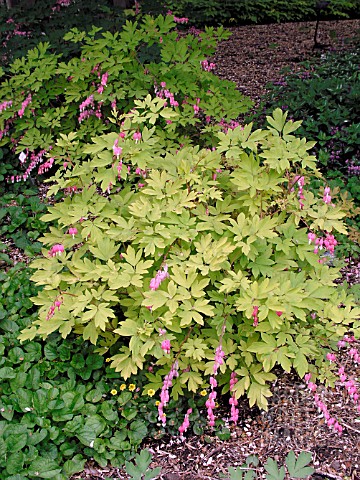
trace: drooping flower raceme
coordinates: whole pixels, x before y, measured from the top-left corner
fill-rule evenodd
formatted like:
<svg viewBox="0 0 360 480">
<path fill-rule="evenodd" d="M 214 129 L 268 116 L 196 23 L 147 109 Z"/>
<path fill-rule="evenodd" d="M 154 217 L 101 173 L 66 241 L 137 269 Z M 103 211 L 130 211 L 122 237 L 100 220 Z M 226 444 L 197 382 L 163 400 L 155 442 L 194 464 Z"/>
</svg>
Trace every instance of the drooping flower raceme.
<svg viewBox="0 0 360 480">
<path fill-rule="evenodd" d="M 150 284 L 150 289 L 155 291 L 156 290 L 160 287 L 161 283 L 167 278 L 169 278 L 168 270 L 168 266 L 165 264 L 162 271 L 161 269 L 157 272 L 155 277 L 151 279 Z"/>
<path fill-rule="evenodd" d="M 314 402 L 316 406 L 323 415 L 326 422 L 327 426 L 332 428 L 340 435 L 342 434 L 343 428 L 335 418 L 331 416 L 326 405 L 320 398 L 319 393 L 314 393 Z M 304 378 L 308 388 L 311 392 L 316 392 L 317 388 L 316 384 L 311 381 L 311 373 L 307 373 Z"/>
<path fill-rule="evenodd" d="M 46 320 L 50 320 L 54 315 L 56 310 L 56 307 L 59 311 L 61 306 L 63 302 L 63 298 L 61 296 L 60 298 L 56 298 L 56 299 L 50 307 L 46 317 Z"/>
<path fill-rule="evenodd" d="M 216 348 L 213 369 L 213 376 L 210 376 L 209 380 L 211 389 L 210 393 L 205 405 L 207 409 L 207 416 L 209 425 L 212 427 L 215 425 L 215 416 L 213 410 L 215 407 L 215 400 L 217 396 L 217 393 L 215 389 L 217 386 L 216 376 L 218 372 L 219 367 L 224 363 L 224 358 L 225 354 L 220 343 L 218 347 Z"/>
<path fill-rule="evenodd" d="M 46 172 L 53 166 L 55 160 L 52 156 L 51 158 L 41 165 L 39 166 L 38 170 L 38 174 L 42 174 Z"/>
<path fill-rule="evenodd" d="M 178 429 L 182 438 L 184 438 L 183 435 L 184 431 L 185 433 L 186 431 L 190 425 L 189 418 L 189 416 L 192 412 L 192 408 L 190 408 L 186 411 L 188 412 L 185 414 L 184 420 L 182 424 Z"/>
<path fill-rule="evenodd" d="M 231 405 L 231 412 L 230 421 L 232 421 L 236 424 L 237 424 L 239 416 L 239 409 L 237 408 L 238 404 L 238 401 L 235 396 L 235 393 L 231 393 L 233 394 L 229 400 L 229 404 Z M 232 372 L 231 374 L 230 381 L 230 392 L 232 392 L 234 388 L 234 387 L 238 381 L 236 372 Z"/>
<path fill-rule="evenodd" d="M 166 424 L 166 415 L 163 409 L 169 401 L 170 397 L 169 394 L 169 390 L 172 385 L 172 380 L 179 376 L 178 370 L 179 366 L 177 361 L 175 361 L 172 366 L 169 372 L 165 377 L 160 395 L 160 401 L 158 405 L 158 415 L 159 413 L 158 419 L 162 422 L 163 426 Z"/>
</svg>

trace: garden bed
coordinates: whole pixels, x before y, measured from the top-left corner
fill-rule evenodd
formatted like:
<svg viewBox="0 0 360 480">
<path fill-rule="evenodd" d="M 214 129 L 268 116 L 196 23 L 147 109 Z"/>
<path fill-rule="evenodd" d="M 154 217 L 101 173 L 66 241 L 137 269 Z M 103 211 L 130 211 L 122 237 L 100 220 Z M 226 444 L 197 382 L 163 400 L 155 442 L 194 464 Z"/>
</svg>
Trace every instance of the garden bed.
<svg viewBox="0 0 360 480">
<path fill-rule="evenodd" d="M 338 381 L 333 389 L 324 390 L 319 384 L 317 391 L 328 407 L 332 416 L 338 420 L 343 430 L 342 436 L 337 435 L 325 425 L 314 404 L 314 395 L 302 380 L 290 374 L 284 374 L 277 370 L 278 378 L 271 386 L 272 395 L 267 412 L 260 412 L 257 408 L 249 409 L 248 400 L 241 400 L 238 427 L 229 426 L 225 421 L 225 426 L 218 428 L 217 435 L 206 427 L 197 437 L 188 433 L 184 442 L 177 436 L 171 437 L 166 435 L 156 440 L 150 438 L 158 434 L 157 415 L 155 404 L 158 394 L 147 402 L 154 410 L 143 421 L 152 426 L 153 431 L 146 433 L 146 428 L 136 445 L 135 438 L 139 431 L 135 420 L 131 425 L 134 412 L 123 408 L 127 401 L 122 402 L 121 395 L 129 394 L 130 402 L 144 403 L 144 398 L 137 394 L 141 389 L 141 382 L 137 388 L 133 383 L 128 392 L 119 393 L 126 389 L 126 385 L 120 385 L 121 379 L 117 379 L 112 388 L 106 381 L 114 377 L 102 375 L 98 368 L 94 365 L 97 375 L 93 380 L 96 384 L 96 396 L 86 395 L 85 401 L 96 405 L 87 405 L 87 415 L 82 409 L 76 421 L 87 423 L 80 428 L 93 436 L 84 439 L 78 431 L 80 427 L 76 424 L 59 424 L 57 428 L 67 433 L 75 452 L 78 438 L 87 448 L 84 450 L 85 456 L 81 458 L 81 466 L 67 465 L 68 469 L 74 468 L 68 475 L 83 468 L 86 459 L 93 455 L 99 464 L 106 465 L 110 458 L 115 466 L 115 457 L 96 457 L 96 453 L 107 439 L 103 438 L 105 427 L 98 418 L 99 431 L 93 439 L 94 429 L 89 428 L 89 417 L 99 408 L 109 408 L 104 414 L 112 428 L 122 429 L 137 448 L 141 441 L 148 433 L 149 437 L 141 445 L 153 454 L 152 467 L 161 467 L 162 472 L 159 478 L 163 480 L 178 480 L 182 479 L 199 480 L 228 478 L 228 467 L 236 467 L 242 464 L 249 455 L 256 455 L 260 462 L 256 468 L 256 473 L 260 478 L 264 475 L 263 466 L 268 458 L 272 456 L 281 466 L 290 449 L 297 455 L 304 450 L 312 454 L 312 463 L 316 470 L 313 479 L 351 478 L 354 480 L 359 478 L 360 455 L 358 442 L 359 434 L 357 419 L 358 413 L 344 390 L 344 381 Z M 240 91 L 251 96 L 257 105 L 265 91 L 267 82 L 281 79 L 280 69 L 286 65 L 293 71 L 300 68 L 299 62 L 329 50 L 350 48 L 353 42 L 352 38 L 360 26 L 360 20 L 349 22 L 325 22 L 320 25 L 318 40 L 322 45 L 321 49 L 313 49 L 315 23 L 292 24 L 243 27 L 233 29 L 234 34 L 231 39 L 221 44 L 215 56 L 218 74 L 223 77 L 235 81 Z M 100 467 L 90 460 L 81 474 L 76 474 L 71 478 L 104 479 L 114 478 L 124 479 L 128 477 L 123 470 L 109 467 Z M 359 262 L 351 258 L 344 270 L 344 277 L 349 284 L 356 285 L 359 280 Z M 360 373 L 358 365 L 354 366 L 349 356 L 343 351 L 337 358 L 338 365 L 344 365 L 349 379 L 357 378 Z M 53 368 L 57 380 L 62 378 L 59 372 L 67 372 L 68 365 L 63 365 L 74 353 L 73 346 L 68 347 L 61 360 L 58 372 Z M 230 407 L 225 400 L 220 400 L 215 412 L 217 418 L 229 418 Z M 77 360 L 81 358 L 85 363 L 84 357 L 79 353 L 71 362 L 72 374 L 81 378 L 80 385 L 85 378 Z M 59 312 L 64 298 L 58 295 L 48 311 L 45 324 L 54 314 L 56 305 Z M 177 422 L 169 419 L 175 415 L 176 409 L 168 406 L 168 419 L 169 431 L 177 432 Z M 54 342 L 52 351 L 47 350 L 47 361 L 57 360 L 59 350 Z M 70 236 L 79 233 L 70 223 L 64 242 L 70 244 Z M 19 350 L 17 355 L 9 355 L 9 359 L 14 365 L 23 360 L 22 354 Z M 54 247 L 61 247 L 64 252 L 64 245 L 55 244 L 49 251 L 47 261 L 56 256 Z M 313 326 L 317 327 L 319 323 L 314 311 L 308 310 Z M 51 418 L 51 412 L 47 412 L 45 407 L 37 405 L 34 410 L 48 414 Z M 17 408 L 26 412 L 33 411 L 32 407 L 28 407 L 29 402 Z M 258 319 L 256 315 L 259 307 L 253 305 L 254 326 Z M 200 411 L 204 408 L 205 398 L 198 397 Z M 12 260 L 18 261 L 19 252 L 13 248 Z M 15 209 L 18 205 L 11 198 L 7 207 Z M 15 463 L 9 470 L 9 474 L 18 473 Z M 137 130 L 132 138 L 137 143 L 140 137 Z M 151 387 L 147 392 L 150 398 L 156 393 Z M 159 270 L 154 278 L 167 272 L 167 265 L 165 271 Z M 106 87 L 107 74 L 100 78 Z M 20 452 L 18 460 L 23 466 L 24 460 Z M 59 422 L 70 420 L 66 417 L 58 417 Z M 329 297 L 322 293 L 324 302 L 328 303 Z M 121 425 L 111 419 L 121 417 Z M 112 407 L 116 401 L 120 404 L 113 412 Z M 337 315 L 340 301 L 334 303 Z M 225 110 L 229 111 L 234 104 L 230 102 Z M 183 417 L 183 411 L 176 420 L 180 422 Z M 110 196 L 112 183 L 109 183 L 108 194 Z M 11 300 L 14 296 L 13 290 L 9 290 Z M 124 451 L 126 447 L 120 446 L 117 450 Z M 71 244 L 68 252 L 75 252 Z M 118 143 L 114 143 L 113 150 L 118 148 Z M 203 425 L 207 412 L 203 412 Z M 13 313 L 17 312 L 18 306 L 14 306 Z M 194 112 L 200 107 L 194 104 Z M 275 313 L 281 318 L 282 311 Z M 168 347 L 163 347 L 163 342 L 160 347 L 165 351 Z M 121 465 L 123 460 L 119 460 L 116 465 Z M 13 394 L 12 398 L 16 404 L 17 400 Z M 51 453 L 57 455 L 56 448 Z M 322 361 L 323 354 L 321 349 L 320 356 Z M 308 241 L 304 236 L 304 245 Z M 73 417 L 73 408 L 69 416 Z M 109 356 L 105 361 L 112 361 Z M 134 398 L 129 392 L 134 392 Z M 331 323 L 334 318 L 330 315 Z M 184 369 L 181 374 L 189 370 Z M 42 456 L 40 460 L 46 462 Z M 32 342 L 26 345 L 33 346 Z M 236 107 L 236 113 L 240 110 Z"/>
<path fill-rule="evenodd" d="M 226 477 L 228 466 L 241 466 L 249 455 L 257 455 L 261 466 L 270 456 L 282 464 L 287 453 L 292 449 L 297 455 L 302 451 L 312 452 L 315 471 L 311 478 L 315 480 L 348 478 L 355 480 L 360 479 L 360 445 L 359 441 L 360 427 L 359 415 L 342 388 L 322 389 L 325 401 L 332 413 L 345 428 L 341 437 L 337 435 L 325 425 L 314 404 L 313 395 L 299 378 L 288 374 L 282 374 L 281 378 L 272 385 L 273 396 L 270 400 L 268 413 L 249 408 L 248 401 L 244 399 L 240 406 L 239 426 L 231 429 L 231 438 L 224 442 L 214 435 L 188 436 L 184 442 L 174 436 L 155 441 L 150 439 L 143 443 L 144 448 L 148 448 L 153 455 L 152 467 L 162 467 L 160 478 L 164 480 L 217 480 Z M 217 65 L 216 71 L 219 76 L 235 82 L 241 92 L 251 97 L 257 105 L 266 91 L 266 83 L 281 80 L 281 70 L 288 66 L 292 72 L 300 69 L 300 63 L 329 51 L 349 49 L 355 45 L 354 35 L 360 31 L 360 20 L 320 22 L 318 41 L 324 46 L 320 49 L 314 49 L 315 22 L 233 27 L 231 38 L 220 45 L 214 58 Z M 73 479 L 127 478 L 124 471 L 108 468 L 101 468 L 89 463 L 82 474 L 75 475 Z M 359 261 L 350 260 L 342 272 L 350 285 L 360 284 Z M 228 407 L 220 407 L 219 416 L 228 417 Z M 350 368 L 349 359 L 343 354 L 343 364 Z M 351 371 L 354 377 L 359 377 L 360 368 Z M 264 471 L 260 467 L 258 471 L 259 479 Z"/>
</svg>

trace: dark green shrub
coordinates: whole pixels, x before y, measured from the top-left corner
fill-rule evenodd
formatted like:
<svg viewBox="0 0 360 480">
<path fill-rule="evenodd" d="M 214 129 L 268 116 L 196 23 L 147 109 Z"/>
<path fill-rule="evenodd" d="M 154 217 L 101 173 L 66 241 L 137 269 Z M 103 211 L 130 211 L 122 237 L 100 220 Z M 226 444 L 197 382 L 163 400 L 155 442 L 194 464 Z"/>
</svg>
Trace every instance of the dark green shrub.
<svg viewBox="0 0 360 480">
<path fill-rule="evenodd" d="M 124 21 L 124 11 L 114 8 L 112 0 L 81 0 L 71 1 L 68 6 L 61 6 L 61 1 L 51 0 L 37 0 L 31 8 L 16 8 L 9 10 L 0 6 L 0 66 L 6 67 L 15 59 L 26 55 L 29 50 L 35 48 L 39 42 L 49 42 L 52 46 L 52 52 L 62 53 L 65 59 L 79 52 L 78 46 L 65 41 L 63 37 L 70 29 L 76 27 L 82 30 L 87 30 L 94 26 L 113 32 L 120 30 Z"/>
<path fill-rule="evenodd" d="M 224 24 L 258 24 L 280 22 L 287 22 L 316 20 L 319 13 L 322 19 L 329 19 L 353 17 L 359 14 L 358 6 L 356 0 L 331 0 L 326 7 L 321 9 L 320 11 L 316 8 L 317 0 L 293 0 L 290 2 L 286 0 L 178 0 L 166 0 L 167 7 L 180 17 L 185 16 L 189 18 L 189 22 L 197 26 L 213 24 L 215 25 Z"/>
</svg>

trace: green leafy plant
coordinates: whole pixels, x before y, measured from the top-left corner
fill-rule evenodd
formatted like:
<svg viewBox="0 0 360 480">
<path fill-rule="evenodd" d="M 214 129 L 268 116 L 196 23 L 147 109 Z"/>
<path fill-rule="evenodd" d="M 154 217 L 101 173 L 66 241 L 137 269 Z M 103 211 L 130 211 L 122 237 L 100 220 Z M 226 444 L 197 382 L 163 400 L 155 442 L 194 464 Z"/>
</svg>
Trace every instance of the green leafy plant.
<svg viewBox="0 0 360 480">
<path fill-rule="evenodd" d="M 307 178 L 320 174 L 315 168 L 316 159 L 307 152 L 315 145 L 292 135 L 300 123 L 286 121 L 286 115 L 276 109 L 267 129 L 252 131 L 252 125 L 218 133 L 218 146 L 211 150 L 188 146 L 176 151 L 156 130 L 156 121 L 161 122 L 161 113 L 151 125 L 155 103 L 149 98 L 130 114 L 121 118 L 121 131 L 95 137 L 84 149 L 90 157 L 58 176 L 49 193 L 77 184 L 80 190 L 49 209 L 43 220 L 53 225 L 42 241 L 51 248 L 33 263 L 35 283 L 45 287 L 34 301 L 39 307 L 39 318 L 20 335 L 21 340 L 45 337 L 58 330 L 64 338 L 73 331 L 97 346 L 100 354 L 110 353 L 112 367 L 125 379 L 151 365 L 153 372 L 146 373 L 149 382 L 144 389 L 161 390 L 164 376 L 179 365 L 179 376 L 173 379 L 172 396 L 176 399 L 187 390 L 195 392 L 207 385 L 207 376 L 212 374 L 217 346 L 221 346 L 226 359 L 220 368 L 223 392 L 229 391 L 229 373 L 235 371 L 239 379 L 234 388 L 237 398 L 245 393 L 251 403 L 266 409 L 270 383 L 275 377 L 272 368 L 278 364 L 286 371 L 293 369 L 302 377 L 310 368 L 309 361 L 323 362 L 321 344 L 336 340 L 350 328 L 358 330 L 358 309 L 344 291 L 337 290 L 333 283 L 340 270 L 327 265 L 308 242 L 308 232 L 316 232 L 321 242 L 331 242 L 330 232 L 346 232 L 341 220 L 345 215 L 340 206 L 330 206 L 324 192 L 317 196 L 303 188 Z M 121 144 L 122 171 L 119 179 L 113 147 Z M 141 141 L 132 136 L 141 129 Z"/>
<path fill-rule="evenodd" d="M 148 469 L 151 462 L 151 455 L 149 451 L 144 449 L 138 454 L 137 454 L 132 462 L 125 462 L 125 469 L 131 480 L 152 480 L 158 477 L 161 471 L 160 467 L 153 469 Z"/>
<path fill-rule="evenodd" d="M 301 479 L 306 478 L 314 472 L 314 468 L 307 466 L 311 461 L 311 454 L 306 452 L 301 452 L 297 459 L 293 451 L 290 451 L 286 457 L 285 461 L 288 473 L 290 477 L 296 479 Z M 268 474 L 267 474 L 266 478 L 269 480 L 283 480 L 285 477 L 285 470 L 284 466 L 279 469 L 276 461 L 269 459 L 266 463 L 264 467 Z"/>
<path fill-rule="evenodd" d="M 264 466 L 267 473 L 265 478 L 268 480 L 285 480 L 286 471 L 291 479 L 302 479 L 306 478 L 314 472 L 313 468 L 308 466 L 312 458 L 311 453 L 305 452 L 301 452 L 297 458 L 294 452 L 290 451 L 285 459 L 286 470 L 284 466 L 279 467 L 276 461 L 270 458 L 267 461 Z M 231 467 L 227 468 L 230 475 L 230 480 L 250 480 L 256 478 L 256 468 L 259 464 L 259 459 L 255 456 L 250 456 L 246 459 L 246 463 L 237 468 Z M 254 468 L 251 468 L 252 464 Z"/>
<path fill-rule="evenodd" d="M 304 63 L 302 71 L 292 74 L 285 71 L 283 79 L 275 84 L 269 86 L 269 94 L 264 100 L 263 106 L 269 114 L 276 105 L 287 111 L 293 119 L 304 118 L 298 133 L 316 142 L 313 153 L 318 157 L 318 166 L 326 178 L 332 190 L 337 192 L 339 196 L 353 198 L 356 207 L 360 206 L 359 174 L 360 170 L 360 132 L 358 100 L 360 92 L 358 78 L 359 48 L 346 52 L 325 53 L 320 60 Z M 359 252 L 359 208 L 353 208 L 348 214 L 347 222 L 350 230 L 349 238 L 351 243 L 344 237 L 339 237 L 338 255 L 343 256 L 351 254 L 356 256 Z M 260 109 L 251 118 L 256 120 L 258 125 L 264 125 L 265 118 Z M 314 179 L 310 185 L 315 191 L 319 188 L 320 183 L 319 179 Z"/>
<path fill-rule="evenodd" d="M 237 467 L 228 467 L 228 472 L 230 476 L 229 479 L 232 480 L 252 480 L 257 477 L 255 471 L 259 464 L 259 460 L 257 456 L 252 455 L 247 457 L 245 461 L 241 466 Z"/>
</svg>

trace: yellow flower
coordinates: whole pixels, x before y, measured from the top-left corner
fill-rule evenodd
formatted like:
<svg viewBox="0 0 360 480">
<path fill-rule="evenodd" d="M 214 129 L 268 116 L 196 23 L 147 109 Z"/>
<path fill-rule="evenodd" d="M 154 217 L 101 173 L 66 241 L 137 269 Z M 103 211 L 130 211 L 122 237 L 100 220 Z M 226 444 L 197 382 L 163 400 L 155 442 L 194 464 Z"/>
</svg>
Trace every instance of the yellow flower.
<svg viewBox="0 0 360 480">
<path fill-rule="evenodd" d="M 122 391 L 126 389 L 126 384 L 121 384 L 119 388 L 121 392 Z"/>
<path fill-rule="evenodd" d="M 116 395 L 118 393 L 116 389 L 113 389 L 109 392 L 113 395 Z"/>
<path fill-rule="evenodd" d="M 206 396 L 207 395 L 207 391 L 206 390 L 202 390 L 200 393 L 201 396 Z"/>
<path fill-rule="evenodd" d="M 110 357 L 106 358 L 105 362 L 106 361 L 107 362 L 111 362 L 111 358 Z"/>
<path fill-rule="evenodd" d="M 218 408 L 219 406 L 218 402 L 215 402 L 215 408 Z"/>
<path fill-rule="evenodd" d="M 135 390 L 136 388 L 137 387 L 133 384 L 130 384 L 128 388 L 129 388 L 129 392 L 130 390 L 131 392 Z"/>
<path fill-rule="evenodd" d="M 147 392 L 147 394 L 151 397 L 155 395 L 155 390 L 153 389 L 149 389 Z"/>
<path fill-rule="evenodd" d="M 155 403 L 155 406 L 159 406 L 160 405 L 160 401 L 158 399 Z"/>
</svg>

